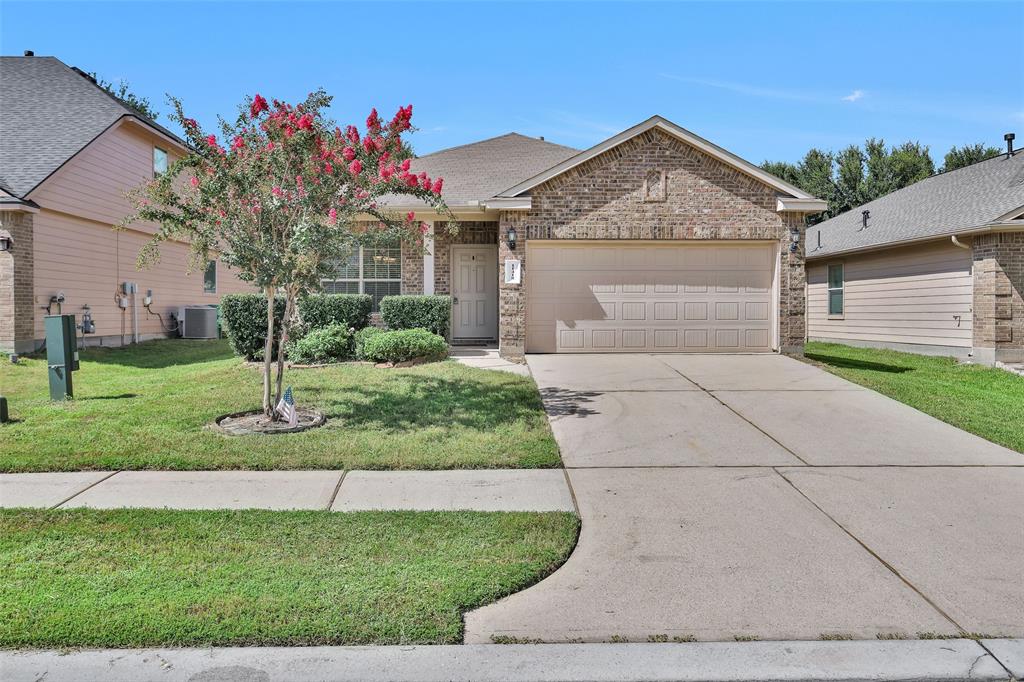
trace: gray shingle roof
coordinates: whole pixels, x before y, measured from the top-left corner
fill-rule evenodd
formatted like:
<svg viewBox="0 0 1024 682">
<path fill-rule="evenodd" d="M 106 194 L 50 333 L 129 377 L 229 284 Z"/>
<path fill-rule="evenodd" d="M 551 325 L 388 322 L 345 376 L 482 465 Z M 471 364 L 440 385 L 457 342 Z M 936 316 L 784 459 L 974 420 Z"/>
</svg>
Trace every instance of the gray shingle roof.
<svg viewBox="0 0 1024 682">
<path fill-rule="evenodd" d="M 12 194 L 22 198 L 70 158 L 122 117 L 130 114 L 177 140 L 173 133 L 124 105 L 96 85 L 54 57 L 0 57 L 0 184 Z"/>
<path fill-rule="evenodd" d="M 806 243 L 808 259 L 866 248 L 945 235 L 983 226 L 1024 205 L 1024 149 L 1007 159 L 1006 154 L 956 170 L 932 176 L 807 229 Z M 862 228 L 862 210 L 870 211 L 868 227 Z M 821 248 L 817 248 L 819 231 Z"/>
<path fill-rule="evenodd" d="M 411 170 L 417 173 L 425 172 L 433 178 L 440 177 L 444 179 L 443 196 L 449 207 L 489 199 L 501 192 L 577 154 L 579 150 L 515 133 L 509 133 L 501 136 L 442 150 L 412 160 Z M 408 205 L 414 203 L 402 197 L 394 197 L 385 203 Z"/>
</svg>

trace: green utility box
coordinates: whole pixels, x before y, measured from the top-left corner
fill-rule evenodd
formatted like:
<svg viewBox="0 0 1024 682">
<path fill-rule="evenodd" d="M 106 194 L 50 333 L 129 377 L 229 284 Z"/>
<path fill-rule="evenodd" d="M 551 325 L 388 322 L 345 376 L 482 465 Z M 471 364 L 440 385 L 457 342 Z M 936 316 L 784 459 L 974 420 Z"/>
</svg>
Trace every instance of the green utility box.
<svg viewBox="0 0 1024 682">
<path fill-rule="evenodd" d="M 74 315 L 44 315 L 44 324 L 46 337 L 47 355 L 50 395 L 51 400 L 62 401 L 73 397 L 72 372 L 79 369 L 75 317 Z"/>
</svg>

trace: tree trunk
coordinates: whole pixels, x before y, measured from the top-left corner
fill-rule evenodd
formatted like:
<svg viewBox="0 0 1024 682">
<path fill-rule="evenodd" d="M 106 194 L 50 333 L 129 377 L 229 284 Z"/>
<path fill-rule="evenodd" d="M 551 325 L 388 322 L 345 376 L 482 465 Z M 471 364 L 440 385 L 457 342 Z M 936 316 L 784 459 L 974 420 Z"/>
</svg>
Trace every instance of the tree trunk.
<svg viewBox="0 0 1024 682">
<path fill-rule="evenodd" d="M 275 289 L 272 285 L 266 288 L 267 304 L 267 332 L 264 353 L 263 382 L 263 412 L 268 417 L 273 417 L 273 412 L 276 405 L 271 403 L 271 371 L 273 355 L 274 312 L 275 308 Z"/>
<path fill-rule="evenodd" d="M 282 332 L 278 347 L 275 400 L 275 405 L 279 404 L 282 397 L 285 349 L 291 324 L 291 318 L 295 304 L 294 300 L 296 296 L 294 289 L 286 288 L 286 305 L 284 315 L 282 322 Z"/>
</svg>

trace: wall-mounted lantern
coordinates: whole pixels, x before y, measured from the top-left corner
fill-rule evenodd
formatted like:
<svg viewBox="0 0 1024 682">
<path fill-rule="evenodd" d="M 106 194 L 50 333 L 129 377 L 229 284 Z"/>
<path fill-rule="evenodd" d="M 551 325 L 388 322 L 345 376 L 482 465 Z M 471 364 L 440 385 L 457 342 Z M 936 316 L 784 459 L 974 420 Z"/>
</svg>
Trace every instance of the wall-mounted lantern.
<svg viewBox="0 0 1024 682">
<path fill-rule="evenodd" d="M 510 250 L 516 250 L 517 235 L 516 228 L 510 227 L 507 232 L 507 243 Z"/>
<path fill-rule="evenodd" d="M 800 229 L 797 227 L 790 227 L 790 252 L 797 252 L 798 246 L 800 239 Z"/>
<path fill-rule="evenodd" d="M 13 240 L 9 232 L 4 230 L 0 230 L 0 252 L 8 251 L 12 248 Z"/>
</svg>

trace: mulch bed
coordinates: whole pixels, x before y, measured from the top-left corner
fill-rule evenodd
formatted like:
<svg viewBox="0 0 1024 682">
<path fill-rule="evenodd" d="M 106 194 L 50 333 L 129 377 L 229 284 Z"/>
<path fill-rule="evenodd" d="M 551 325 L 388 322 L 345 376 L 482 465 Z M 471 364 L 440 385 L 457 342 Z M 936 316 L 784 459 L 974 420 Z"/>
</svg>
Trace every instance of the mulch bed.
<svg viewBox="0 0 1024 682">
<path fill-rule="evenodd" d="M 300 432 L 321 426 L 326 423 L 326 416 L 318 410 L 310 408 L 297 408 L 298 422 L 295 426 L 290 426 L 286 421 L 271 420 L 263 414 L 262 410 L 234 413 L 218 417 L 213 424 L 214 428 L 228 435 L 243 435 L 258 434 L 269 435 Z"/>
</svg>

